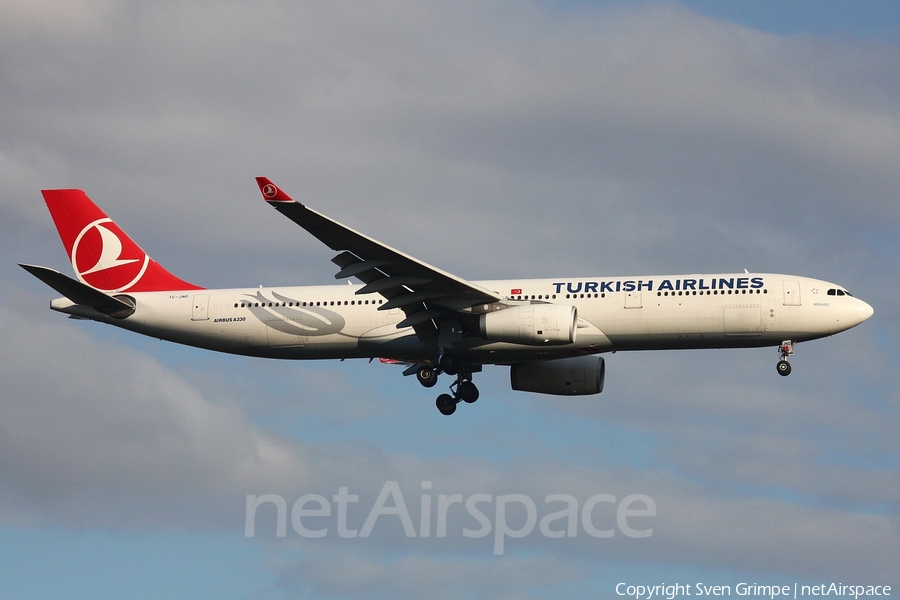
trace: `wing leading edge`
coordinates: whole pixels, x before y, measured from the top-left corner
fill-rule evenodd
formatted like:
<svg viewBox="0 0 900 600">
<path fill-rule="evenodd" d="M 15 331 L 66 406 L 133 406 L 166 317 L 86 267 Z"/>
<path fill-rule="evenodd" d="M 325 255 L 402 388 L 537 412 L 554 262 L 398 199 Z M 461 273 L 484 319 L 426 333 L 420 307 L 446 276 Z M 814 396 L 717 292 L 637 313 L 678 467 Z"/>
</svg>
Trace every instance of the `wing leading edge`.
<svg viewBox="0 0 900 600">
<path fill-rule="evenodd" d="M 257 182 L 265 200 L 278 211 L 302 227 L 333 250 L 340 253 L 331 260 L 340 267 L 335 279 L 355 277 L 365 284 L 356 294 L 378 293 L 387 300 L 378 310 L 402 309 L 407 317 L 398 324 L 398 328 L 413 326 L 419 337 L 426 337 L 437 331 L 438 323 L 442 318 L 455 317 L 456 312 L 479 304 L 492 303 L 504 300 L 497 293 L 462 279 L 414 258 L 360 233 L 309 208 L 291 198 L 266 177 L 256 177 Z"/>
</svg>

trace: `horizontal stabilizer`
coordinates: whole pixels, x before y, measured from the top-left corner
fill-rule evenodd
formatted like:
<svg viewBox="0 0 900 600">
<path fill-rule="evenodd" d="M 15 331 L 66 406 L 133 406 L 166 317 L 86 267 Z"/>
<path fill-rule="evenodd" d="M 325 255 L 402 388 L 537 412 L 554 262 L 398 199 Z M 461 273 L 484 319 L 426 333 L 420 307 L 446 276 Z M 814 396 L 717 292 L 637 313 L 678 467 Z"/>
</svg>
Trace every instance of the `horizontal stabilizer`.
<svg viewBox="0 0 900 600">
<path fill-rule="evenodd" d="M 118 318 L 124 318 L 133 314 L 135 308 L 133 304 L 108 295 L 52 269 L 34 265 L 20 264 L 21 267 L 76 304 L 90 307 L 101 313 Z"/>
</svg>

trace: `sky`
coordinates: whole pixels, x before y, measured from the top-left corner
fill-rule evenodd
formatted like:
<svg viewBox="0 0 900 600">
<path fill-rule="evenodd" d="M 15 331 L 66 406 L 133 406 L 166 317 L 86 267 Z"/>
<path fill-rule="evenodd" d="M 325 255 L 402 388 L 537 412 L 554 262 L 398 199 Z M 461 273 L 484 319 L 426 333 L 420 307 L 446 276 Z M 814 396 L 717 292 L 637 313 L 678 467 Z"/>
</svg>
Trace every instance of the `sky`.
<svg viewBox="0 0 900 600">
<path fill-rule="evenodd" d="M 786 585 L 834 583 L 900 586 L 900 312 L 897 307 L 900 212 L 900 13 L 894 2 L 588 2 L 445 2 L 37 1 L 11 0 L 0 5 L 0 502 L 0 596 L 35 598 L 618 598 L 616 584 Z M 506 367 L 488 367 L 476 377 L 482 399 L 447 418 L 437 412 L 432 391 L 379 361 L 283 362 L 228 356 L 174 345 L 49 311 L 54 292 L 16 266 L 23 261 L 71 272 L 39 189 L 81 187 L 159 262 L 184 279 L 208 287 L 334 283 L 331 251 L 261 202 L 253 176 L 267 175 L 294 198 L 389 245 L 466 279 L 756 271 L 804 275 L 838 283 L 874 307 L 874 317 L 840 336 L 798 345 L 791 377 L 778 377 L 774 348 L 608 354 L 606 388 L 600 396 L 560 398 L 511 391 Z M 248 497 L 284 500 L 286 524 L 279 537 L 276 502 L 263 502 L 248 522 Z M 440 536 L 439 503 L 447 516 Z"/>
</svg>

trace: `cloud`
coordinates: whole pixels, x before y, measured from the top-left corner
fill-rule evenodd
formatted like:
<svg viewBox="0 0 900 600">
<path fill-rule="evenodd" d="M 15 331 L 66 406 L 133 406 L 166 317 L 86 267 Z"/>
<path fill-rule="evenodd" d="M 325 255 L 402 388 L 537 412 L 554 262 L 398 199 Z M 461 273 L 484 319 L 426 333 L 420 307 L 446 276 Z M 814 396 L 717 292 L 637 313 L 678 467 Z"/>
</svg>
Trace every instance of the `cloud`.
<svg viewBox="0 0 900 600">
<path fill-rule="evenodd" d="M 115 12 L 117 3 L 112 0 L 103 0 L 96 2 L 77 0 L 70 2 L 47 0 L 32 2 L 12 0 L 5 3 L 2 12 L 3 18 L 0 25 L 8 39 L 12 38 L 15 42 L 20 43 L 30 35 L 48 33 L 75 38 L 83 37 L 87 38 L 100 32 L 111 25 L 109 17 Z"/>
<path fill-rule="evenodd" d="M 346 550 L 371 567 L 357 570 L 357 583 L 341 577 L 341 593 L 386 584 L 384 576 L 370 577 L 379 562 L 370 553 L 388 549 L 397 556 L 395 590 L 399 593 L 430 564 L 446 556 L 463 571 L 510 585 L 525 569 L 537 575 L 519 555 L 524 551 L 552 558 L 566 577 L 582 578 L 588 557 L 611 559 L 620 564 L 652 562 L 677 566 L 701 562 L 711 568 L 790 572 L 817 575 L 837 572 L 870 577 L 884 576 L 897 557 L 883 553 L 893 541 L 891 518 L 854 510 L 865 498 L 850 498 L 850 509 L 830 509 L 716 490 L 700 481 L 714 482 L 721 468 L 736 469 L 729 480 L 754 485 L 789 484 L 802 491 L 808 484 L 778 476 L 778 446 L 767 447 L 765 438 L 749 437 L 730 442 L 701 432 L 700 436 L 722 460 L 695 465 L 683 454 L 703 449 L 674 439 L 699 431 L 684 414 L 665 439 L 682 474 L 671 476 L 661 471 L 609 466 L 603 460 L 584 468 L 557 460 L 499 462 L 475 458 L 431 459 L 362 443 L 303 442 L 268 432 L 243 417 L 230 398 L 207 398 L 202 390 L 144 353 L 107 341 L 101 344 L 64 322 L 49 324 L 4 309 L 0 321 L 4 338 L 25 341 L 15 347 L 3 345 L 3 429 L 0 433 L 3 513 L 6 523 L 54 524 L 76 529 L 99 527 L 135 532 L 160 527 L 196 531 L 241 529 L 245 495 L 280 494 L 290 506 L 305 492 L 331 497 L 344 485 L 361 498 L 348 514 L 351 527 L 359 530 L 385 481 L 397 480 L 418 529 L 421 494 L 454 494 L 524 494 L 535 500 L 542 516 L 552 509 L 543 502 L 549 494 L 570 494 L 581 503 L 597 493 L 614 494 L 619 502 L 631 493 L 647 494 L 658 506 L 653 538 L 641 542 L 626 537 L 598 541 L 584 532 L 564 545 L 534 532 L 523 541 L 510 539 L 506 546 L 514 561 L 491 563 L 493 538 L 468 540 L 460 532 L 477 524 L 459 504 L 448 512 L 447 538 L 407 539 L 396 518 L 384 517 L 368 542 L 335 536 L 303 546 L 319 558 L 288 561 L 279 568 L 282 585 L 293 589 L 301 580 L 327 594 L 338 580 L 316 566 L 325 561 L 337 568 Z M 874 493 L 879 487 L 891 498 L 889 482 L 878 483 L 857 469 L 823 472 Z M 276 543 L 271 513 L 258 512 L 256 538 Z M 748 467 L 737 467 L 727 456 L 730 445 L 741 451 Z M 768 548 L 770 539 L 781 531 L 791 542 L 776 550 Z M 801 450 L 786 450 L 785 455 L 805 456 L 801 440 L 785 437 Z M 421 481 L 434 481 L 433 492 L 422 492 Z M 480 556 L 490 562 L 476 566 L 468 556 Z M 832 535 L 842 540 L 840 549 L 826 542 Z M 738 443 L 763 444 L 763 448 L 739 448 Z M 614 517 L 599 511 L 598 524 Z M 333 402 L 321 388 L 319 402 Z M 535 453 L 549 440 L 535 439 Z M 795 465 L 802 473 L 812 462 Z M 310 569 L 321 574 L 309 580 Z M 292 531 L 288 540 L 301 541 Z"/>
<path fill-rule="evenodd" d="M 359 597 L 364 598 L 389 596 L 393 598 L 457 598 L 464 596 L 491 598 L 518 598 L 530 596 L 536 592 L 553 590 L 586 574 L 582 568 L 551 557 L 529 558 L 507 558 L 489 561 L 479 559 L 437 558 L 418 555 L 408 555 L 386 564 L 365 553 L 344 550 L 338 551 L 329 549 L 322 552 L 303 552 L 303 558 L 284 561 L 278 568 L 278 588 L 285 593 L 306 593 L 325 598 Z"/>
<path fill-rule="evenodd" d="M 64 325 L 27 320 L 4 307 L 0 319 L 4 339 L 19 343 L 2 345 L 3 411 L 5 416 L 0 437 L 6 515 L 73 526 L 145 527 L 180 524 L 197 519 L 202 527 L 222 518 L 220 510 L 203 505 L 219 494 L 272 481 L 308 480 L 310 471 L 302 449 L 284 439 L 271 436 L 246 421 L 235 409 L 209 402 L 193 386 L 147 356 L 114 343 L 100 343 Z M 198 501 L 184 513 L 161 511 L 163 505 L 192 504 L 191 497 Z"/>
<path fill-rule="evenodd" d="M 272 244 L 302 247 L 306 240 L 287 224 L 280 226 L 257 203 L 251 176 L 264 170 L 297 196 L 322 209 L 335 202 L 334 215 L 421 255 L 431 244 L 434 223 L 446 222 L 504 265 L 520 254 L 520 233 L 528 230 L 531 243 L 550 252 L 528 252 L 537 269 L 548 274 L 566 255 L 553 250 L 562 240 L 581 257 L 602 240 L 601 269 L 623 273 L 655 266 L 678 269 L 709 260 L 704 249 L 712 244 L 730 254 L 729 267 L 750 251 L 763 268 L 775 261 L 784 238 L 814 241 L 835 220 L 853 223 L 864 217 L 897 222 L 892 193 L 898 183 L 891 158 L 898 150 L 896 94 L 885 75 L 896 66 L 897 56 L 885 47 L 828 44 L 804 37 L 777 37 L 695 15 L 673 5 L 626 11 L 589 11 L 563 16 L 523 7 L 433 4 L 414 8 L 271 5 L 259 11 L 238 3 L 221 6 L 212 19 L 206 4 L 161 5 L 119 9 L 106 34 L 63 47 L 36 41 L 49 62 L 35 62 L 34 54 L 16 55 L 5 85 L 7 147 L 24 144 L 60 164 L 57 177 L 79 179 L 127 217 L 133 212 L 159 230 L 208 246 L 223 238 L 232 246 L 261 243 L 241 239 L 249 229 Z M 500 276 L 464 256 L 425 253 L 425 258 L 473 276 Z M 556 218 L 534 223 L 517 206 L 555 206 Z M 632 253 L 618 252 L 638 231 L 644 243 Z M 704 244 L 685 244 L 681 236 L 688 231 Z M 573 272 L 595 266 L 574 258 Z M 103 81 L 83 76 L 88 69 L 102 73 Z M 105 172 L 97 182 L 78 173 Z M 180 224 L 199 221 L 207 226 L 191 230 Z M 677 246 L 676 260 L 658 258 Z M 393 225 L 398 217 L 405 226 L 399 236 Z M 53 68 L 56 77 L 33 77 Z M 442 232 L 443 246 L 456 238 Z M 57 58 L 71 64 L 59 70 Z"/>
<path fill-rule="evenodd" d="M 847 333 L 849 347 L 837 338 L 799 346 L 794 362 L 795 372 L 787 381 L 773 376 L 775 356 L 769 349 L 732 351 L 626 355 L 607 357 L 607 385 L 601 397 L 563 403 L 549 398 L 539 401 L 550 410 L 570 413 L 605 428 L 612 426 L 642 433 L 639 444 L 653 445 L 651 465 L 675 472 L 692 481 L 714 482 L 719 488 L 771 498 L 788 498 L 806 505 L 837 507 L 864 512 L 896 514 L 899 498 L 892 483 L 898 475 L 898 447 L 893 435 L 898 420 L 896 384 L 892 370 L 881 364 L 865 377 L 869 390 L 861 395 L 857 375 L 865 365 L 842 361 L 844 356 L 865 355 L 864 347 L 856 348 L 855 338 L 863 342 L 865 333 Z"/>
</svg>

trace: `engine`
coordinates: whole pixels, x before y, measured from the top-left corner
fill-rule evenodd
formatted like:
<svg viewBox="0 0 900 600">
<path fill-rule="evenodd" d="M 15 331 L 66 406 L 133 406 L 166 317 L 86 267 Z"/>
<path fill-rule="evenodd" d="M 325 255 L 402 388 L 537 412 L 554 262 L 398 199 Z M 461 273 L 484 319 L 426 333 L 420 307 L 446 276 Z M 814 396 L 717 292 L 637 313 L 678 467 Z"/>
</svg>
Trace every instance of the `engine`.
<svg viewBox="0 0 900 600">
<path fill-rule="evenodd" d="M 602 392 L 605 378 L 605 365 L 603 357 L 584 356 L 544 361 L 533 361 L 511 365 L 510 377 L 512 390 L 557 395 L 590 395 Z"/>
<path fill-rule="evenodd" d="M 566 344 L 575 342 L 577 323 L 577 311 L 574 306 L 553 304 L 529 304 L 487 313 L 480 316 L 480 327 L 482 338 L 492 341 L 532 345 L 545 345 Z"/>
</svg>

